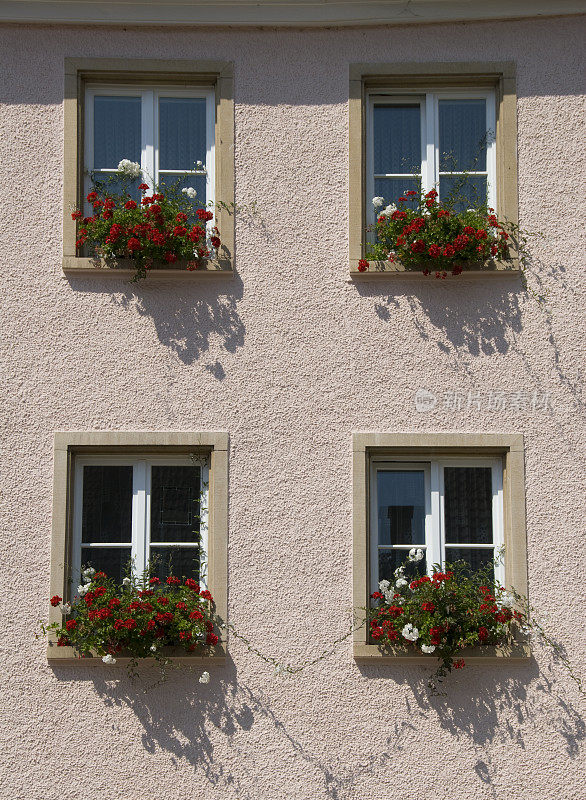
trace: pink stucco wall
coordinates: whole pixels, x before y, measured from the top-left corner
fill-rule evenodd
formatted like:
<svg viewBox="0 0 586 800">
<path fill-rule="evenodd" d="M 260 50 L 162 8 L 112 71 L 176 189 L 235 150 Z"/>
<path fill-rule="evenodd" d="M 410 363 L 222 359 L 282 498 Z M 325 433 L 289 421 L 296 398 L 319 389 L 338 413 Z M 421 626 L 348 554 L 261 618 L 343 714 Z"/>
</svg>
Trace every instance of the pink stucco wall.
<svg viewBox="0 0 586 800">
<path fill-rule="evenodd" d="M 2 571 L 2 751 L 1 797 L 54 800 L 100 797 L 110 800 L 221 798 L 228 800 L 375 800 L 424 798 L 579 798 L 583 792 L 583 701 L 568 675 L 539 647 L 528 665 L 473 666 L 451 676 L 447 698 L 428 699 L 423 666 L 357 666 L 347 644 L 298 678 L 283 680 L 232 639 L 228 667 L 214 671 L 208 687 L 182 672 L 147 693 L 110 668 L 47 667 L 44 644 L 32 635 L 47 610 L 52 488 L 52 445 L 54 429 L 221 430 L 230 431 L 229 619 L 265 651 L 290 662 L 314 655 L 349 626 L 351 599 L 351 431 L 519 431 L 525 435 L 530 596 L 540 618 L 562 643 L 584 678 L 583 426 L 586 409 L 582 392 L 584 243 L 578 220 L 586 205 L 577 185 L 583 172 L 582 18 L 502 23 L 322 31 L 138 30 L 6 27 L 0 30 L 0 261 L 5 321 L 2 344 L 4 397 Z M 256 203 L 262 223 L 241 215 L 236 228 L 236 279 L 230 283 L 160 280 L 134 286 L 97 275 L 65 279 L 61 271 L 63 56 L 110 56 L 226 59 L 235 62 L 237 203 Z M 517 66 L 521 224 L 547 236 L 535 241 L 529 285 L 548 297 L 542 305 L 512 280 L 354 283 L 348 279 L 348 62 L 368 61 L 516 60 Z M 438 394 L 455 390 L 550 392 L 548 410 L 476 410 L 415 412 L 414 392 L 422 386 Z"/>
</svg>

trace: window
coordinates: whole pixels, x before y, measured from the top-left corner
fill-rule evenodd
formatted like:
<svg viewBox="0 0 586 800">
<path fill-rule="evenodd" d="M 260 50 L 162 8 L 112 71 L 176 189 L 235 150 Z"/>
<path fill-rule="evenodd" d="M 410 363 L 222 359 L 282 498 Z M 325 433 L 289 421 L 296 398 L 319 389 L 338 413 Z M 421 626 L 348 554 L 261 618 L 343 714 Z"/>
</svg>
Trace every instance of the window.
<svg viewBox="0 0 586 800">
<path fill-rule="evenodd" d="M 94 259 L 83 258 L 76 248 L 76 226 L 70 215 L 74 208 L 90 210 L 85 199 L 93 181 L 112 179 L 122 158 L 140 163 L 142 175 L 134 181 L 135 200 L 139 197 L 138 186 L 143 181 L 150 186 L 172 184 L 187 173 L 181 188 L 195 188 L 198 202 L 214 204 L 215 218 L 210 224 L 219 226 L 222 240 L 222 254 L 218 264 L 184 274 L 196 276 L 207 271 L 233 275 L 234 221 L 229 207 L 234 201 L 234 135 L 233 66 L 226 62 L 142 59 L 99 59 L 65 59 L 64 151 L 63 270 L 96 272 Z"/>
<path fill-rule="evenodd" d="M 424 92 L 369 94 L 366 137 L 367 167 L 367 199 L 368 223 L 374 223 L 375 215 L 371 200 L 375 196 L 384 197 L 384 205 L 395 204 L 405 191 L 437 188 L 440 202 L 453 198 L 455 210 L 461 210 L 487 202 L 490 207 L 496 207 L 495 90 L 470 91 L 454 89 L 450 92 Z"/>
<path fill-rule="evenodd" d="M 396 460 L 372 457 L 371 462 L 371 549 L 371 591 L 378 591 L 379 580 L 393 580 L 394 572 L 405 560 L 411 547 L 423 549 L 425 559 L 417 565 L 420 572 L 430 572 L 434 564 L 464 560 L 474 569 L 490 565 L 503 544 L 502 459 L 463 458 Z M 501 563 L 496 569 L 496 577 L 504 584 L 504 568 Z"/>
<path fill-rule="evenodd" d="M 71 598 L 80 582 L 80 569 L 90 565 L 121 581 L 130 560 L 136 574 L 141 574 L 149 561 L 155 562 L 156 575 L 163 580 L 169 574 L 195 578 L 212 592 L 219 617 L 226 619 L 227 581 L 227 463 L 228 434 L 224 433 L 152 433 L 70 432 L 55 434 L 54 496 L 50 594 Z M 56 648 L 49 642 L 49 657 L 60 660 L 75 657 L 70 648 Z M 60 621 L 60 616 L 51 608 L 50 621 Z"/>
<path fill-rule="evenodd" d="M 493 434 L 410 434 L 355 433 L 353 437 L 353 589 L 355 618 L 360 619 L 381 579 L 392 579 L 394 571 L 404 560 L 412 547 L 422 548 L 425 555 L 423 562 L 409 565 L 409 570 L 430 572 L 433 564 L 464 559 L 474 568 L 490 564 L 504 544 L 504 562 L 496 567 L 495 577 L 508 588 L 527 594 L 523 437 L 519 435 Z M 354 653 L 357 658 L 381 658 L 380 650 L 368 641 L 365 627 L 354 633 Z M 520 658 L 527 653 L 521 648 Z"/>
<path fill-rule="evenodd" d="M 117 167 L 122 158 L 141 164 L 142 176 L 133 181 L 132 191 L 137 201 L 141 196 L 137 186 L 142 182 L 147 183 L 152 193 L 155 185 L 173 184 L 181 177 L 181 188 L 193 187 L 197 192 L 197 199 L 205 205 L 214 203 L 215 142 L 214 121 L 215 99 L 213 89 L 182 89 L 171 85 L 163 87 L 124 86 L 101 84 L 87 84 L 85 99 L 85 144 L 84 195 L 89 192 L 94 182 L 110 179 L 117 173 Z M 87 214 L 92 213 L 88 205 Z"/>
<path fill-rule="evenodd" d="M 375 221 L 372 197 L 383 197 L 385 204 L 395 203 L 405 191 L 436 188 L 440 200 L 452 199 L 459 210 L 486 201 L 502 218 L 517 223 L 516 98 L 514 65 L 509 63 L 446 63 L 429 64 L 351 64 L 349 113 L 350 137 L 350 262 L 352 275 L 358 276 L 358 260 L 363 257 L 367 237 L 366 228 Z M 400 271 L 400 265 L 386 269 L 379 265 L 367 275 L 388 271 Z"/>
<path fill-rule="evenodd" d="M 172 574 L 195 579 L 206 586 L 208 474 L 207 458 L 182 456 L 158 457 L 131 457 L 112 455 L 81 456 L 76 459 L 73 483 L 74 493 L 72 565 L 72 587 L 79 585 L 81 567 L 92 566 L 121 582 L 130 561 L 135 575 L 140 576 L 150 563 L 155 575 L 162 579 Z"/>
</svg>

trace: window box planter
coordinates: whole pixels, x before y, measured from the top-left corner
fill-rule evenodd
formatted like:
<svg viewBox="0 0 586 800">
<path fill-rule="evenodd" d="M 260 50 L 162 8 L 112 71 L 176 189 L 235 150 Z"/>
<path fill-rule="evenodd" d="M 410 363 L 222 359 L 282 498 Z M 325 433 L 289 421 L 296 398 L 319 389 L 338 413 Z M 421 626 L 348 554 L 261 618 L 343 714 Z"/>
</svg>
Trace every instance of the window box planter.
<svg viewBox="0 0 586 800">
<path fill-rule="evenodd" d="M 386 278 L 411 279 L 429 279 L 437 271 L 435 263 L 430 259 L 429 264 L 423 265 L 419 269 L 407 268 L 399 261 L 368 261 L 368 267 L 365 271 L 358 268 L 358 261 L 352 263 L 350 271 L 351 278 L 362 280 Z M 460 279 L 464 277 L 501 278 L 516 278 L 521 276 L 522 271 L 517 261 L 511 263 L 493 260 L 484 262 L 478 261 L 462 262 L 462 273 L 456 277 Z M 448 280 L 452 276 L 448 270 L 447 275 Z M 423 271 L 427 268 L 431 274 L 427 274 Z"/>
<path fill-rule="evenodd" d="M 426 655 L 419 653 L 410 652 L 397 648 L 390 648 L 382 649 L 377 645 L 371 644 L 353 643 L 353 655 L 356 662 L 370 662 L 378 664 L 395 664 L 408 663 L 435 666 L 437 658 L 434 654 Z M 492 646 L 470 648 L 458 651 L 458 657 L 464 659 L 466 663 L 476 664 L 481 663 L 497 663 L 505 661 L 516 663 L 526 662 L 531 656 L 531 650 L 529 644 L 524 642 L 513 642 L 509 644 L 496 647 Z"/>
<path fill-rule="evenodd" d="M 116 261 L 108 261 L 98 258 L 63 256 L 63 272 L 67 275 L 86 274 L 109 275 L 127 278 L 132 278 L 136 273 L 132 259 L 120 259 Z M 178 261 L 172 264 L 161 263 L 147 270 L 148 276 L 157 278 L 182 276 L 192 278 L 196 280 L 203 276 L 207 278 L 231 278 L 235 275 L 231 262 L 223 259 L 212 262 L 208 262 L 194 270 L 187 270 L 187 261 Z"/>
<path fill-rule="evenodd" d="M 109 668 L 120 665 L 125 668 L 131 662 L 131 657 L 123 652 L 116 656 L 116 665 L 105 665 L 100 655 L 82 656 L 76 648 L 69 646 L 57 646 L 56 641 L 49 640 L 47 648 L 47 659 L 50 665 L 66 665 L 101 666 Z M 179 647 L 163 647 L 160 652 L 163 657 L 171 659 L 175 663 L 187 663 L 195 665 L 213 664 L 224 665 L 226 661 L 226 647 L 221 641 L 214 647 L 199 647 L 191 653 L 186 653 L 184 649 Z M 140 663 L 154 665 L 158 663 L 156 658 L 149 658 L 136 659 Z"/>
</svg>

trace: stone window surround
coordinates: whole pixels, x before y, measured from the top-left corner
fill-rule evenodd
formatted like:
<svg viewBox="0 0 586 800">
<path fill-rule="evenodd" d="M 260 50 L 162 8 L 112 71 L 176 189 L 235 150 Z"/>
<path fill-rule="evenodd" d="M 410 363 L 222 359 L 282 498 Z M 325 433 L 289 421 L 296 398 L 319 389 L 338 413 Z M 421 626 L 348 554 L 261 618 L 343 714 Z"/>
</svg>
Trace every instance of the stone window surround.
<svg viewBox="0 0 586 800">
<path fill-rule="evenodd" d="M 364 617 L 364 609 L 370 604 L 369 558 L 369 492 L 370 456 L 464 456 L 500 456 L 503 460 L 503 499 L 506 588 L 514 587 L 520 594 L 527 596 L 527 568 L 523 436 L 519 434 L 429 433 L 400 433 L 354 432 L 353 437 L 353 604 L 354 618 L 357 622 Z M 379 663 L 396 663 L 400 662 L 429 663 L 431 657 L 409 653 L 382 653 L 378 646 L 369 642 L 367 625 L 353 633 L 353 653 L 355 660 Z M 471 662 L 512 661 L 522 661 L 530 657 L 529 644 L 519 643 L 510 647 L 481 647 L 462 652 L 464 659 Z"/>
<path fill-rule="evenodd" d="M 131 275 L 135 273 L 131 266 L 127 269 L 96 268 L 96 259 L 78 256 L 76 248 L 76 223 L 71 218 L 72 209 L 81 207 L 83 188 L 84 153 L 83 136 L 85 87 L 86 83 L 164 84 L 183 85 L 190 87 L 214 87 L 216 95 L 215 149 L 216 169 L 215 201 L 229 205 L 234 202 L 234 84 L 233 63 L 218 61 L 143 59 L 65 58 L 64 135 L 63 267 L 64 273 L 81 273 Z M 149 275 L 180 275 L 197 279 L 202 276 L 213 277 L 232 277 L 234 254 L 234 216 L 226 207 L 220 206 L 216 208 L 216 221 L 225 251 L 230 255 L 200 269 L 191 271 L 169 268 L 151 269 Z"/>
<path fill-rule="evenodd" d="M 427 89 L 490 87 L 496 90 L 497 215 L 518 225 L 517 145 L 516 88 L 516 70 L 514 62 L 442 62 L 424 63 L 411 62 L 407 63 L 364 63 L 350 64 L 349 123 L 349 257 L 351 278 L 365 279 L 397 277 L 402 278 L 425 278 L 421 271 L 405 271 L 399 263 L 371 261 L 366 272 L 358 272 L 358 262 L 364 256 L 366 219 L 366 103 L 368 94 L 374 90 L 410 88 Z M 516 258 L 513 265 L 497 262 L 489 269 L 466 272 L 465 276 L 475 277 L 518 276 L 521 272 Z"/>
<path fill-rule="evenodd" d="M 69 561 L 69 550 L 72 540 L 72 488 L 74 460 L 77 454 L 129 453 L 184 454 L 188 453 L 210 454 L 209 487 L 209 523 L 207 563 L 208 587 L 214 597 L 216 614 L 223 620 L 227 620 L 227 534 L 228 486 L 228 432 L 125 432 L 93 431 L 89 432 L 56 432 L 54 440 L 54 474 L 50 585 L 50 596 L 58 595 L 68 599 L 69 593 L 66 565 Z M 169 648 L 167 655 L 194 663 L 225 663 L 227 644 L 224 632 L 217 646 L 209 653 L 208 649 L 188 654 L 182 650 Z M 55 635 L 50 636 L 46 658 L 53 663 L 81 663 L 74 647 L 57 647 Z M 49 606 L 49 622 L 62 622 L 62 616 L 58 609 Z M 85 658 L 83 664 L 100 664 L 101 658 Z M 120 658 L 123 664 L 128 659 Z"/>
</svg>

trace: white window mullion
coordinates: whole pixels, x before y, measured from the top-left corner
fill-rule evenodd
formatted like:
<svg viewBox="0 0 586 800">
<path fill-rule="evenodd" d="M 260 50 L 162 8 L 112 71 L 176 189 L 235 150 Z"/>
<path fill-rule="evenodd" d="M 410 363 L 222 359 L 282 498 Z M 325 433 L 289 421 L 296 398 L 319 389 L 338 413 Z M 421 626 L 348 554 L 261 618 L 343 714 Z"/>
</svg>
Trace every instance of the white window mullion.
<svg viewBox="0 0 586 800">
<path fill-rule="evenodd" d="M 366 224 L 371 225 L 375 223 L 376 217 L 376 213 L 372 204 L 372 200 L 374 196 L 374 102 L 372 98 L 369 98 L 367 113 L 366 130 L 367 130 L 365 155 L 366 165 Z M 368 241 L 373 242 L 375 237 L 374 232 L 367 232 L 367 237 Z"/>
<path fill-rule="evenodd" d="M 496 210 L 497 208 L 496 185 L 496 116 L 495 93 L 491 91 L 486 97 L 486 112 L 487 118 L 486 122 L 488 135 L 487 144 L 486 162 L 488 191 L 487 196 L 488 206 Z"/>
<path fill-rule="evenodd" d="M 158 176 L 155 166 L 155 148 L 158 152 L 158 125 L 156 125 L 155 100 L 155 94 L 153 90 L 143 90 L 141 93 L 142 102 L 141 109 L 141 165 L 144 182 L 148 184 L 152 192 Z"/>
<path fill-rule="evenodd" d="M 431 501 L 431 514 L 432 520 L 429 545 L 428 546 L 428 572 L 431 572 L 431 568 L 434 563 L 442 564 L 444 560 L 442 520 L 443 520 L 443 488 L 442 471 L 440 466 L 437 461 L 432 461 L 430 469 L 431 481 L 430 491 Z"/>
<path fill-rule="evenodd" d="M 82 532 L 83 490 L 83 474 L 84 472 L 82 463 L 76 461 L 75 466 L 74 483 L 73 522 L 73 541 L 71 571 L 71 575 L 70 598 L 75 595 L 77 587 L 81 582 L 81 554 Z"/>
<path fill-rule="evenodd" d="M 208 585 L 208 553 L 209 539 L 208 535 L 209 493 L 209 467 L 207 464 L 200 469 L 201 480 L 200 487 L 200 585 L 206 589 Z"/>
<path fill-rule="evenodd" d="M 494 552 L 496 556 L 504 545 L 504 528 L 503 505 L 503 470 L 501 461 L 496 460 L 492 468 L 492 485 L 493 497 L 492 512 L 493 532 Z M 504 586 L 506 578 L 504 560 L 502 558 L 498 565 L 495 566 L 495 577 L 500 584 Z"/>
<path fill-rule="evenodd" d="M 146 538 L 147 516 L 147 474 L 148 470 L 146 460 L 136 461 L 133 468 L 133 491 L 132 514 L 132 549 L 133 569 L 135 577 L 139 578 L 146 568 L 147 556 Z"/>
<path fill-rule="evenodd" d="M 208 234 L 211 234 L 211 228 L 216 225 L 215 196 L 215 112 L 216 114 L 214 92 L 211 91 L 206 94 L 206 196 L 206 202 L 211 204 L 210 209 L 214 214 L 214 219 L 207 224 Z"/>
<path fill-rule="evenodd" d="M 425 193 L 435 187 L 438 181 L 437 170 L 438 159 L 437 130 L 437 98 L 435 94 L 427 93 L 425 96 L 425 111 L 423 115 L 425 127 L 425 169 L 422 163 L 422 188 Z"/>
</svg>

